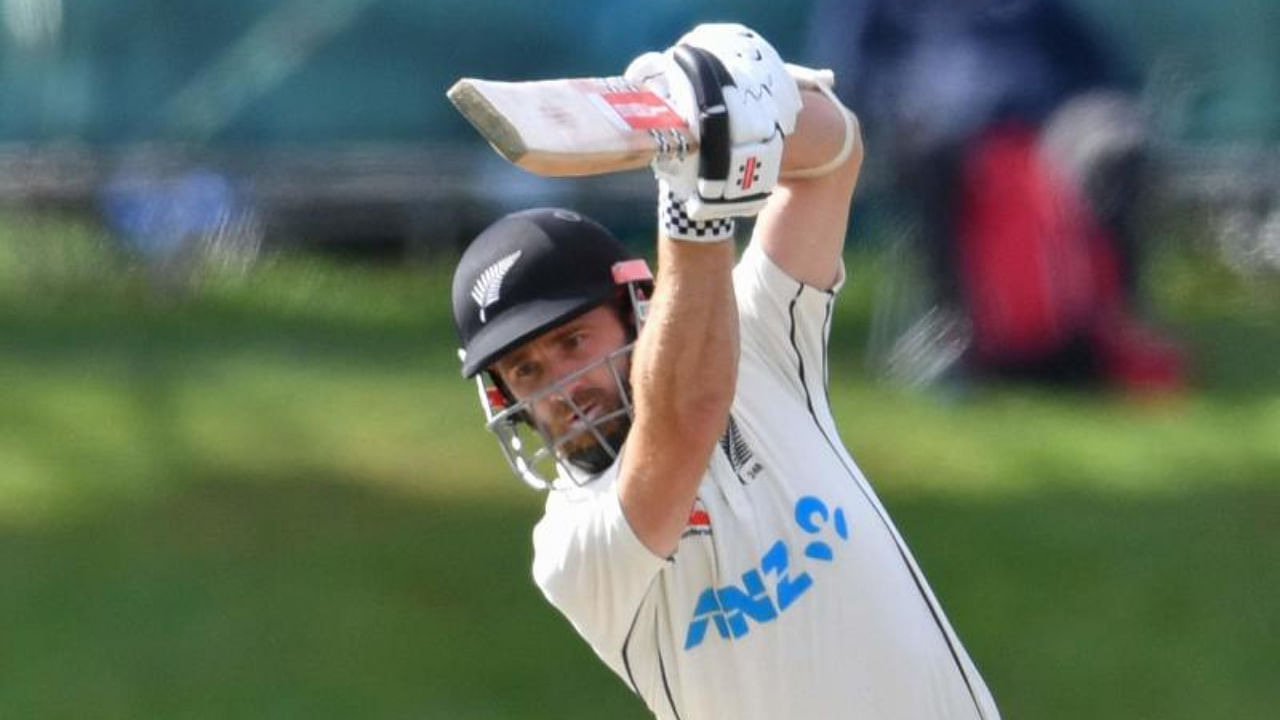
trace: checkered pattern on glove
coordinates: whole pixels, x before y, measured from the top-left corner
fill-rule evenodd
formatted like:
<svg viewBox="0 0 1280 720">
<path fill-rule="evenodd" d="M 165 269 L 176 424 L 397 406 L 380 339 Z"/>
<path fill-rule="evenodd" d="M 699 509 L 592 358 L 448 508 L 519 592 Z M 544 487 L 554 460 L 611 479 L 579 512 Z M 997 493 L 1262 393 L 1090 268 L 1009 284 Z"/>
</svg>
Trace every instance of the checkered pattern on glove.
<svg viewBox="0 0 1280 720">
<path fill-rule="evenodd" d="M 719 242 L 733 239 L 735 224 L 734 218 L 716 218 L 701 221 L 692 219 L 688 213 L 685 201 L 677 199 L 675 193 L 660 184 L 659 223 L 663 233 L 672 239 L 696 242 Z"/>
</svg>

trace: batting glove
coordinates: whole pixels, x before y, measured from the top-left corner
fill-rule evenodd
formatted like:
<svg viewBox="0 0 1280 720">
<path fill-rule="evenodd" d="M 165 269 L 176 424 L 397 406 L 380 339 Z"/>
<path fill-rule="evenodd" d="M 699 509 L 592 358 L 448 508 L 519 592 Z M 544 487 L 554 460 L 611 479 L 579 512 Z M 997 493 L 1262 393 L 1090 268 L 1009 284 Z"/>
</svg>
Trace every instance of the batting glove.
<svg viewBox="0 0 1280 720">
<path fill-rule="evenodd" d="M 668 233 L 677 238 L 689 223 L 704 223 L 718 219 L 756 214 L 777 184 L 785 135 L 793 131 L 801 103 L 796 84 L 773 48 L 763 38 L 743 26 L 732 24 L 699 25 L 665 53 L 648 53 L 634 60 L 627 70 L 627 78 L 660 94 L 687 122 L 700 144 L 698 155 L 670 154 L 655 159 L 654 170 L 660 184 L 661 219 Z"/>
</svg>

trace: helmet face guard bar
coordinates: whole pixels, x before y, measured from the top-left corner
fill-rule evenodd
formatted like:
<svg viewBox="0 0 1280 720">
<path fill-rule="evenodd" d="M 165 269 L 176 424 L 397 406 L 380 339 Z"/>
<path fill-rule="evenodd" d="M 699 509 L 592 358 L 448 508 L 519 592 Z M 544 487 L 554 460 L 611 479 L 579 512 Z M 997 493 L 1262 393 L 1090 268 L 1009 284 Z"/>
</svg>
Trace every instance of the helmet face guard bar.
<svg viewBox="0 0 1280 720">
<path fill-rule="evenodd" d="M 486 428 L 496 436 L 504 455 L 515 474 L 528 485 L 538 490 L 550 489 L 558 478 L 564 478 L 578 485 L 585 485 L 598 474 L 574 464 L 565 449 L 587 435 L 614 462 L 621 451 L 621 438 L 610 438 L 610 428 L 620 424 L 629 424 L 634 415 L 625 369 L 626 361 L 635 345 L 629 343 L 551 384 L 529 397 L 513 402 L 502 388 L 492 381 L 488 373 L 480 373 L 475 378 L 486 417 Z M 602 365 L 607 365 L 616 386 L 621 403 L 620 407 L 594 418 L 588 416 L 567 390 L 574 380 Z M 572 430 L 558 437 L 537 420 L 532 410 L 538 403 L 552 396 L 558 396 L 572 410 Z"/>
</svg>

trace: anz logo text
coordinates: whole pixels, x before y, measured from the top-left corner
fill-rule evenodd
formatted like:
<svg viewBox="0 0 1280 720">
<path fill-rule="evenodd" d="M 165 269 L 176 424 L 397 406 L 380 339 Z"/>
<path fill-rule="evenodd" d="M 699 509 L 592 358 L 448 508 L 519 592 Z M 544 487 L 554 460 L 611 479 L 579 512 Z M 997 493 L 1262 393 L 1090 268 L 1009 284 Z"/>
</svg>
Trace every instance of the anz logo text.
<svg viewBox="0 0 1280 720">
<path fill-rule="evenodd" d="M 708 588 L 699 595 L 687 633 L 684 649 L 690 650 L 702 644 L 710 627 L 714 627 L 720 638 L 734 641 L 750 633 L 750 621 L 761 624 L 774 621 L 815 585 L 814 577 L 808 572 L 791 566 L 791 550 L 783 540 L 777 540 L 761 558 L 758 566 L 742 574 L 742 584 Z M 825 502 L 813 496 L 804 496 L 797 501 L 794 512 L 796 525 L 805 533 L 816 536 L 825 535 L 824 528 L 829 527 L 841 541 L 848 541 L 849 530 L 844 512 L 840 507 L 830 510 Z M 818 537 L 806 544 L 801 555 L 812 561 L 828 563 L 834 560 L 834 550 L 831 544 Z"/>
</svg>

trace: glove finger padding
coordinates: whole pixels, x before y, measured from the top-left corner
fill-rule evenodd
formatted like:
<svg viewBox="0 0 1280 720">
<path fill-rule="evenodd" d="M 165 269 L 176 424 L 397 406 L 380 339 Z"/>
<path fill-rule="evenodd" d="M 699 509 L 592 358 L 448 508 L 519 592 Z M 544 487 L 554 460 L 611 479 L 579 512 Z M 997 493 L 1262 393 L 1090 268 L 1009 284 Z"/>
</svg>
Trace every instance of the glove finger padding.
<svg viewBox="0 0 1280 720">
<path fill-rule="evenodd" d="M 637 58 L 626 71 L 627 78 L 662 95 L 689 124 L 701 146 L 697 158 L 662 158 L 654 163 L 654 172 L 676 202 L 684 203 L 684 213 L 694 221 L 756 214 L 776 185 L 781 162 L 784 135 L 794 130 L 800 99 L 796 85 L 772 47 L 753 32 L 738 24 L 701 25 L 685 36 L 677 46 L 661 54 L 650 53 Z"/>
<path fill-rule="evenodd" d="M 700 48 L 709 52 L 722 62 L 732 79 L 734 86 L 748 98 L 760 101 L 771 99 L 773 119 L 785 136 L 794 132 L 796 116 L 802 105 L 796 82 L 775 49 L 761 36 L 741 24 L 729 23 L 712 23 L 697 26 L 679 40 L 676 44 Z M 735 135 L 735 143 L 758 138 Z"/>
</svg>

